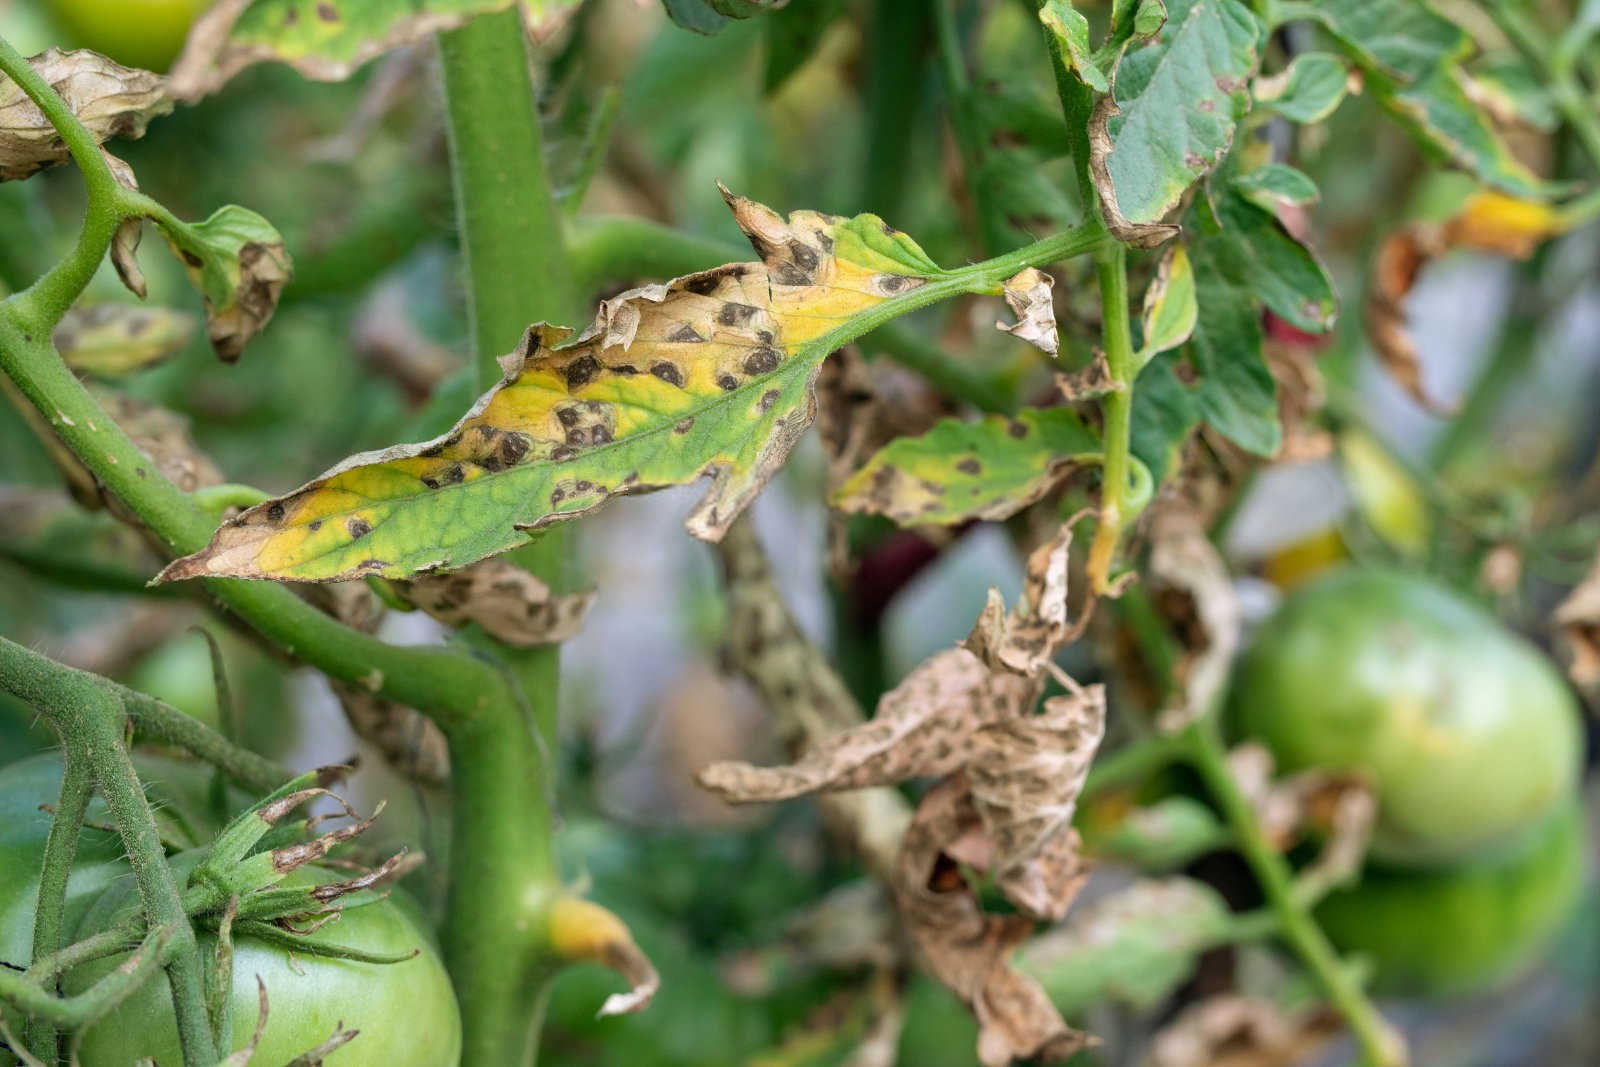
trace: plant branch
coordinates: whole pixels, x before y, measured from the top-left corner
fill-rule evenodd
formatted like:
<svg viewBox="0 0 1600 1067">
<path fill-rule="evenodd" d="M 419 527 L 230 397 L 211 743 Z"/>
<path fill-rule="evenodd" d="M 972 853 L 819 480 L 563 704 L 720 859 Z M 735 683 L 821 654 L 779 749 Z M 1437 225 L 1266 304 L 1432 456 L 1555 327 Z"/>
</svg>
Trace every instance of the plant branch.
<svg viewBox="0 0 1600 1067">
<path fill-rule="evenodd" d="M 1108 368 L 1113 385 L 1103 402 L 1104 419 L 1103 438 L 1104 457 L 1099 522 L 1089 555 L 1088 575 L 1096 593 L 1105 593 L 1111 588 L 1111 571 L 1122 532 L 1135 517 L 1142 502 L 1131 497 L 1131 415 L 1135 369 L 1131 338 L 1125 246 L 1109 243 L 1098 249 L 1095 257 L 1103 317 L 1102 329 Z M 1142 495 L 1148 499 L 1148 489 Z"/>
<path fill-rule="evenodd" d="M 64 755 L 62 781 L 45 844 L 36 903 L 31 960 L 36 961 L 60 950 L 65 924 L 65 896 L 81 828 L 93 791 L 85 753 L 68 750 Z M 36 1015 L 29 1020 L 24 1041 L 32 1048 L 47 1052 L 56 1048 L 57 1038 L 55 1022 Z M 47 991 L 55 992 L 53 981 Z"/>
</svg>

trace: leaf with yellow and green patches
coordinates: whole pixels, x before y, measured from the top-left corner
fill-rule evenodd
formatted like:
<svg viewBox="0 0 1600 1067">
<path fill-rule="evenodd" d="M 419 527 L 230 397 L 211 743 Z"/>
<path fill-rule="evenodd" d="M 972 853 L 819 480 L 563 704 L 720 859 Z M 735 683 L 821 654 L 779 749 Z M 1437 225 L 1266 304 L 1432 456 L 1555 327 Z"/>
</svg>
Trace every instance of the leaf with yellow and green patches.
<svg viewBox="0 0 1600 1067">
<path fill-rule="evenodd" d="M 975 423 L 946 418 L 922 436 L 901 438 L 882 449 L 841 487 L 834 503 L 847 512 L 883 514 L 901 525 L 951 524 L 974 519 L 1003 520 L 1038 499 L 1078 467 L 1100 461 L 1101 440 L 1067 407 L 1022 410 L 1015 418 L 993 415 Z"/>
<path fill-rule="evenodd" d="M 687 483 L 711 473 L 715 481 L 687 522 L 692 534 L 716 541 L 778 468 L 815 414 L 814 382 L 826 355 L 892 313 L 927 303 L 950 286 L 919 292 L 931 279 L 947 277 L 912 240 L 869 214 L 846 219 L 803 211 L 785 219 L 759 204 L 724 191 L 726 200 L 763 262 L 731 264 L 627 292 L 604 302 L 592 324 L 580 335 L 541 324 L 530 327 L 517 350 L 501 361 L 506 375 L 453 429 L 433 441 L 354 456 L 295 492 L 252 508 L 219 528 L 208 548 L 169 565 L 160 580 L 215 576 L 324 581 L 374 574 L 394 578 L 454 569 L 525 543 L 530 533 L 595 509 L 613 497 Z"/>
</svg>

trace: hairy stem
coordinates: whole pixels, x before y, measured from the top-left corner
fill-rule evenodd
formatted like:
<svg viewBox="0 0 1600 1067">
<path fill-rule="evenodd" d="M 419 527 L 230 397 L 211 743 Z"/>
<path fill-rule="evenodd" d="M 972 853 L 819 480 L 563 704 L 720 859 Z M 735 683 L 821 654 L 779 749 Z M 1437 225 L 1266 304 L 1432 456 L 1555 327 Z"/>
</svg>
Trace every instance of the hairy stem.
<svg viewBox="0 0 1600 1067">
<path fill-rule="evenodd" d="M 60 950 L 65 921 L 65 896 L 82 824 L 93 790 L 85 753 L 69 750 L 64 755 L 62 782 L 45 845 L 35 912 L 31 960 L 35 962 Z M 26 1044 L 46 1055 L 51 1055 L 56 1046 L 57 1034 L 53 1020 L 35 1017 L 26 1028 Z M 55 983 L 51 982 L 48 991 L 54 992 Z"/>
<path fill-rule="evenodd" d="M 1214 716 L 1208 714 L 1189 726 L 1184 734 L 1188 759 L 1204 782 L 1234 832 L 1239 849 L 1255 875 L 1268 904 L 1278 918 L 1280 934 L 1301 959 L 1351 1029 L 1365 1063 L 1371 1067 L 1401 1067 L 1406 1061 L 1403 1045 L 1353 979 L 1328 940 L 1297 897 L 1288 865 L 1267 841 L 1255 811 L 1230 774 Z"/>
<path fill-rule="evenodd" d="M 1096 592 L 1105 592 L 1111 587 L 1111 571 L 1123 529 L 1136 517 L 1135 501 L 1130 497 L 1131 475 L 1131 419 L 1134 366 L 1129 311 L 1125 247 L 1119 244 L 1107 244 L 1097 251 L 1095 259 L 1101 299 L 1105 353 L 1113 387 L 1104 400 L 1104 455 L 1099 524 L 1089 554 L 1088 575 Z"/>
</svg>

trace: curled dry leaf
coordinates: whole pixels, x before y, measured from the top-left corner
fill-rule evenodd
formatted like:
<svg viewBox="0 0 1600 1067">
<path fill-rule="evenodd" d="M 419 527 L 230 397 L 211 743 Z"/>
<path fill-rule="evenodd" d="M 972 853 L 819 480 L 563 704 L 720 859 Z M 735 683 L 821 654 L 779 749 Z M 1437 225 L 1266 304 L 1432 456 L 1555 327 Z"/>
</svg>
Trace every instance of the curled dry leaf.
<svg viewBox="0 0 1600 1067">
<path fill-rule="evenodd" d="M 1114 392 L 1125 391 L 1126 387 L 1112 376 L 1107 358 L 1103 350 L 1097 348 L 1089 365 L 1067 374 L 1056 374 L 1056 385 L 1066 401 L 1073 402 L 1094 399 Z"/>
<path fill-rule="evenodd" d="M 1253 742 L 1235 747 L 1228 755 L 1227 768 L 1251 804 L 1267 840 L 1281 852 L 1306 837 L 1320 839 L 1323 845 L 1317 857 L 1297 875 L 1297 890 L 1305 901 L 1315 901 L 1358 875 L 1369 844 L 1377 812 L 1377 802 L 1369 785 L 1355 774 L 1317 769 L 1304 770 L 1279 780 L 1273 780 L 1273 758 L 1265 747 Z"/>
<path fill-rule="evenodd" d="M 1059 648 L 1077 639 L 1088 622 L 1092 600 L 1076 623 L 1069 620 L 1068 583 L 1072 528 L 1088 511 L 1072 516 L 1030 553 L 1026 565 L 1024 587 L 1017 604 L 1007 613 L 997 590 L 991 589 L 980 617 L 965 645 L 992 669 L 1009 671 L 1034 679 Z"/>
<path fill-rule="evenodd" d="M 448 745 L 438 726 L 413 709 L 382 697 L 363 687 L 335 681 L 332 688 L 354 733 L 377 748 L 387 762 L 408 779 L 425 785 L 442 786 L 448 783 L 450 768 Z"/>
<path fill-rule="evenodd" d="M 99 304 L 69 310 L 54 332 L 53 341 L 65 362 L 75 370 L 103 377 L 117 377 L 158 363 L 182 349 L 192 334 L 196 324 L 193 316 L 174 309 L 113 304 Z"/>
<path fill-rule="evenodd" d="M 592 592 L 556 595 L 545 582 L 523 569 L 501 559 L 488 559 L 449 574 L 429 575 L 394 583 L 401 595 L 431 616 L 454 628 L 474 622 L 503 643 L 522 648 L 559 643 L 577 635 L 596 594 Z"/>
<path fill-rule="evenodd" d="M 1029 267 L 1006 281 L 1003 286 L 1003 298 L 1018 321 L 1012 324 L 996 321 L 997 328 L 1033 345 L 1052 356 L 1056 356 L 1058 351 L 1058 336 L 1053 304 L 1052 291 L 1055 279 L 1037 268 Z"/>
<path fill-rule="evenodd" d="M 630 986 L 629 992 L 610 995 L 597 1011 L 598 1017 L 639 1012 L 647 1008 L 660 986 L 659 975 L 652 963 L 635 942 L 626 925 L 610 911 L 582 898 L 562 896 L 550 905 L 547 916 L 547 932 L 551 946 L 559 957 L 571 961 L 585 961 L 599 963 L 617 972 Z"/>
<path fill-rule="evenodd" d="M 114 268 L 126 288 L 142 300 L 147 296 L 147 282 L 137 259 L 137 250 L 142 237 L 142 219 L 135 217 L 121 219 L 114 232 L 108 253 Z M 101 152 L 115 180 L 126 189 L 138 191 L 137 179 L 130 165 L 102 148 Z"/>
<path fill-rule="evenodd" d="M 1263 999 L 1229 994 L 1209 998 L 1189 1007 L 1157 1034 L 1142 1067 L 1270 1067 L 1305 1062 L 1338 1031 L 1337 1019 L 1317 1009 L 1292 1014 Z"/>
<path fill-rule="evenodd" d="M 982 829 L 965 776 L 959 773 L 939 783 L 925 795 L 904 838 L 894 882 L 897 903 L 911 939 L 931 972 L 970 1007 L 979 1024 L 978 1057 L 985 1067 L 1003 1067 L 1018 1059 L 1064 1060 L 1093 1041 L 1068 1026 L 1038 983 L 1012 966 L 1011 954 L 1033 935 L 1034 919 L 1022 914 L 998 915 L 983 912 L 977 896 L 961 877 L 947 851 L 958 842 Z"/>
<path fill-rule="evenodd" d="M 227 363 L 238 359 L 246 343 L 263 329 L 275 310 L 282 290 L 292 275 L 291 262 L 278 232 L 262 217 L 236 205 L 223 206 L 202 223 L 160 227 L 174 253 L 183 261 L 191 281 L 204 297 L 209 337 L 217 355 Z"/>
<path fill-rule="evenodd" d="M 1485 190 L 1473 195 L 1444 224 L 1414 223 L 1389 235 L 1380 246 L 1365 309 L 1367 333 L 1386 371 L 1425 409 L 1441 415 L 1453 414 L 1455 406 L 1439 403 L 1429 396 L 1421 379 L 1420 355 L 1409 330 L 1403 303 L 1425 265 L 1455 248 L 1526 260 L 1545 241 L 1566 231 L 1572 222 L 1558 210 L 1542 202 Z"/>
<path fill-rule="evenodd" d="M 803 211 L 786 218 L 725 190 L 728 205 L 764 261 L 731 264 L 612 298 L 582 334 L 536 324 L 502 365 L 506 375 L 451 431 L 433 441 L 354 456 L 296 492 L 251 509 L 223 526 L 206 549 L 169 566 L 162 580 L 221 575 L 323 581 L 369 575 L 404 579 L 425 568 L 460 567 L 525 543 L 528 532 L 587 513 L 614 497 L 686 483 L 711 473 L 715 481 L 688 521 L 690 533 L 715 542 L 782 464 L 816 412 L 813 387 L 818 369 L 854 316 L 919 288 L 940 271 L 911 239 L 869 214 L 846 219 Z"/>
<path fill-rule="evenodd" d="M 148 71 L 125 67 L 89 50 L 65 51 L 52 47 L 27 60 L 100 143 L 113 136 L 135 138 L 142 136 L 150 119 L 170 112 L 174 106 L 161 77 Z M 0 181 L 20 179 L 68 159 L 70 153 L 54 127 L 14 81 L 0 77 Z"/>
<path fill-rule="evenodd" d="M 222 483 L 225 479 L 219 468 L 193 441 L 188 419 L 148 401 L 108 389 L 98 388 L 91 390 L 101 407 L 127 434 L 163 475 L 185 492 Z"/>
<path fill-rule="evenodd" d="M 1241 618 L 1230 575 L 1218 551 L 1207 536 L 1199 515 L 1185 504 L 1176 501 L 1158 509 L 1152 523 L 1149 577 L 1165 613 L 1174 622 L 1184 650 L 1173 674 L 1181 695 L 1177 704 L 1160 715 L 1160 728 L 1174 732 L 1205 713 L 1221 691 L 1240 640 Z"/>
<path fill-rule="evenodd" d="M 1583 581 L 1573 588 L 1553 612 L 1552 620 L 1560 629 L 1570 657 L 1568 671 L 1574 682 L 1585 689 L 1591 689 L 1600 683 L 1600 557 L 1597 557 Z"/>
</svg>

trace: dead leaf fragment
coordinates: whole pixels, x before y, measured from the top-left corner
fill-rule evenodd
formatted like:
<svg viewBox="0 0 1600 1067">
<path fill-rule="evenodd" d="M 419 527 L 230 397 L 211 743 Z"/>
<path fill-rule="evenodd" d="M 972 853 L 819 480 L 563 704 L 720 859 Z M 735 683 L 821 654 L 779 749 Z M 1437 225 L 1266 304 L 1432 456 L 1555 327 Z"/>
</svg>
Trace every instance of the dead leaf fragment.
<svg viewBox="0 0 1600 1067">
<path fill-rule="evenodd" d="M 393 583 L 402 596 L 433 617 L 453 628 L 474 622 L 497 639 L 511 646 L 523 648 L 559 643 L 577 635 L 596 594 L 592 592 L 558 595 L 537 576 L 500 558 L 491 558 L 448 574 L 430 575 Z"/>
<path fill-rule="evenodd" d="M 173 103 L 160 76 L 144 70 L 122 66 L 91 50 L 65 51 L 52 47 L 27 60 L 100 143 L 111 137 L 137 138 L 143 135 L 150 119 L 171 112 Z M 20 179 L 68 159 L 71 154 L 50 122 L 16 83 L 7 78 L 0 78 L 0 181 Z"/>
<path fill-rule="evenodd" d="M 1011 324 L 996 321 L 997 328 L 1031 344 L 1054 357 L 1058 351 L 1058 337 L 1053 305 L 1052 291 L 1055 279 L 1037 268 L 1029 267 L 1007 280 L 1003 286 L 1003 298 L 1018 321 Z"/>
<path fill-rule="evenodd" d="M 559 956 L 567 960 L 596 962 L 614 970 L 630 984 L 629 992 L 610 995 L 597 1011 L 597 1017 L 640 1012 L 647 1007 L 660 987 L 660 977 L 652 963 L 635 942 L 625 924 L 607 909 L 581 898 L 562 896 L 551 904 L 546 921 L 551 946 Z"/>
<path fill-rule="evenodd" d="M 1274 848 L 1282 852 L 1303 839 L 1321 840 L 1321 851 L 1296 877 L 1297 894 L 1306 903 L 1318 900 L 1328 892 L 1357 878 L 1366 854 L 1377 815 L 1377 801 L 1370 787 L 1359 775 L 1313 768 L 1273 780 L 1274 761 L 1269 751 L 1257 742 L 1247 742 L 1228 752 L 1228 770 L 1255 811 L 1263 833 Z"/>
<path fill-rule="evenodd" d="M 450 769 L 448 745 L 438 726 L 413 709 L 385 698 L 364 687 L 341 682 L 331 682 L 332 688 L 354 733 L 375 747 L 392 767 L 411 781 L 436 787 L 448 784 Z"/>
<path fill-rule="evenodd" d="M 1240 640 L 1241 620 L 1238 603 L 1226 565 L 1208 537 L 1199 515 L 1185 504 L 1175 502 L 1159 508 L 1152 522 L 1149 578 L 1166 614 L 1175 621 L 1184 652 L 1173 673 L 1181 694 L 1178 704 L 1162 713 L 1158 722 L 1163 730 L 1176 731 L 1205 713 L 1220 692 Z"/>
<path fill-rule="evenodd" d="M 92 392 L 104 411 L 121 426 L 141 452 L 151 459 L 158 470 L 184 492 L 223 483 L 225 477 L 214 462 L 198 448 L 192 438 L 188 419 L 148 401 L 108 389 L 93 389 Z"/>
<path fill-rule="evenodd" d="M 1600 557 L 1596 558 L 1587 575 L 1559 604 L 1552 615 L 1552 620 L 1560 629 L 1570 657 L 1568 672 L 1575 684 L 1587 689 L 1600 683 Z"/>
<path fill-rule="evenodd" d="M 1093 602 L 1085 607 L 1079 621 L 1069 621 L 1068 576 L 1072 528 L 1088 512 L 1081 512 L 1060 525 L 1054 535 L 1035 548 L 1028 557 L 1022 596 L 1008 614 L 998 590 L 990 589 L 985 606 L 965 645 L 993 669 L 999 669 L 1035 679 L 1058 649 L 1076 639 L 1087 623 Z"/>
<path fill-rule="evenodd" d="M 142 237 L 142 218 L 130 217 L 120 220 L 114 232 L 109 253 L 114 268 L 126 288 L 142 300 L 147 296 L 147 282 L 137 259 L 137 250 Z M 102 147 L 101 152 L 115 180 L 126 189 L 138 191 L 138 183 L 132 168 L 124 161 L 108 152 Z"/>
<path fill-rule="evenodd" d="M 1033 935 L 1034 920 L 1026 915 L 985 914 L 976 895 L 955 870 L 947 849 L 982 826 L 964 775 L 956 774 L 926 793 L 904 838 L 894 884 L 896 899 L 911 938 L 930 971 L 970 1007 L 979 1024 L 978 1058 L 985 1067 L 1003 1067 L 1018 1059 L 1063 1060 L 1092 1043 L 1092 1038 L 1068 1027 L 1037 982 L 1012 967 L 1011 954 Z"/>
<path fill-rule="evenodd" d="M 1224 993 L 1190 1006 L 1156 1035 L 1143 1067 L 1270 1067 L 1305 1062 L 1338 1031 L 1337 1019 L 1318 1009 L 1291 1014 L 1264 999 Z"/>
<path fill-rule="evenodd" d="M 68 311 L 54 332 L 53 341 L 65 362 L 75 370 L 104 377 L 120 376 L 158 363 L 182 349 L 194 331 L 195 321 L 193 315 L 173 309 L 108 303 L 74 308 Z"/>
<path fill-rule="evenodd" d="M 1102 350 L 1096 349 L 1091 363 L 1087 366 L 1066 374 L 1056 374 L 1056 384 L 1064 399 L 1070 402 L 1094 399 L 1114 392 L 1125 391 L 1126 387 L 1112 376 L 1106 355 Z"/>
</svg>

